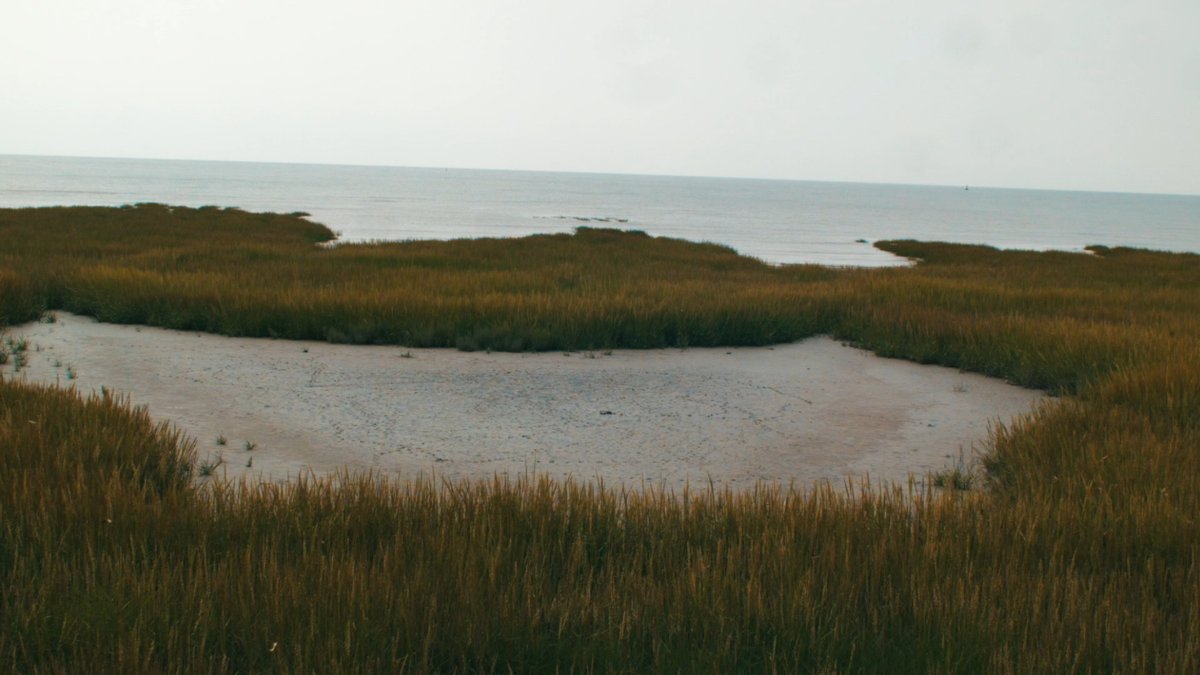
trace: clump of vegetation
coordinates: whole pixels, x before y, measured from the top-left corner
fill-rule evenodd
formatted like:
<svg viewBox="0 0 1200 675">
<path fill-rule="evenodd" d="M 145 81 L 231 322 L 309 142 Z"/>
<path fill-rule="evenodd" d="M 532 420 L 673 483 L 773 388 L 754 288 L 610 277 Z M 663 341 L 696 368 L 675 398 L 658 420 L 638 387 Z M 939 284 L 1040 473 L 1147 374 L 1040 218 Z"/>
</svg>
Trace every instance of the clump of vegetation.
<svg viewBox="0 0 1200 675">
<path fill-rule="evenodd" d="M 977 476 L 964 462 L 961 457 L 953 468 L 941 470 L 932 474 L 931 479 L 932 485 L 939 488 L 944 488 L 962 491 L 970 490 L 975 484 Z"/>
<path fill-rule="evenodd" d="M 213 476 L 217 468 L 224 464 L 224 459 L 219 454 L 217 457 L 204 460 L 199 463 L 197 468 L 199 477 L 206 478 Z"/>
<path fill-rule="evenodd" d="M 105 318 L 224 332 L 423 345 L 584 350 L 688 344 L 764 344 L 822 331 L 889 356 L 948 365 L 1070 394 L 995 432 L 982 460 L 986 490 L 910 492 L 903 489 L 702 491 L 670 495 L 543 479 L 446 483 L 362 475 L 266 484 L 195 481 L 194 443 L 122 401 L 0 380 L 0 662 L 17 671 L 247 672 L 278 671 L 969 672 L 1196 671 L 1200 663 L 1200 452 L 1200 260 L 1197 256 L 1097 247 L 1092 255 L 1023 252 L 919 242 L 880 242 L 877 246 L 924 261 L 914 268 L 881 270 L 770 267 L 723 249 L 610 231 L 513 240 L 315 247 L 328 231 L 305 220 L 228 211 L 146 207 L 0 211 L 0 303 L 3 321 L 30 321 L 46 308 L 81 310 Z"/>
<path fill-rule="evenodd" d="M 14 372 L 18 372 L 28 364 L 28 342 L 25 338 L 18 339 L 8 336 L 3 341 L 0 345 L 0 364 L 6 364 L 11 359 Z"/>
</svg>

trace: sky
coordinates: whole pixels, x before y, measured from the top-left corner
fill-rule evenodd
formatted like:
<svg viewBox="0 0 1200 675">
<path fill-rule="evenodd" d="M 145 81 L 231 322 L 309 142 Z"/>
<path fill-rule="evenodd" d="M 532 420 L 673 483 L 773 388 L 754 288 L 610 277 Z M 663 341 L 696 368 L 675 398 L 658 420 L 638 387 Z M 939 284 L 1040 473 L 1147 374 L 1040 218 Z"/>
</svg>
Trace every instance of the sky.
<svg viewBox="0 0 1200 675">
<path fill-rule="evenodd" d="M 0 153 L 578 171 L 1200 194 L 1200 0 L 906 0 L 679 1 L 465 0 L 0 0 Z"/>
</svg>

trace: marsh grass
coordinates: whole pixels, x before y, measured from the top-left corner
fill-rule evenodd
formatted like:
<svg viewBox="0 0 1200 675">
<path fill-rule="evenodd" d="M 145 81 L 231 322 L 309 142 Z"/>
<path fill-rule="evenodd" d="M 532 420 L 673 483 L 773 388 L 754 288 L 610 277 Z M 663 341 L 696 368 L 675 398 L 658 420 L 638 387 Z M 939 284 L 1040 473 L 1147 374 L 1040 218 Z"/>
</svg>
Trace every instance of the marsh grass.
<svg viewBox="0 0 1200 675">
<path fill-rule="evenodd" d="M 765 343 L 801 338 L 828 327 L 820 308 L 796 311 L 827 299 L 805 292 L 808 285 L 833 278 L 835 273 L 818 267 L 774 268 L 724 248 L 611 230 L 581 228 L 577 234 L 493 240 L 314 246 L 333 237 L 324 227 L 296 218 L 219 210 L 208 211 L 148 205 L 123 209 L 66 208 L 0 211 L 0 230 L 16 245 L 0 252 L 0 264 L 39 292 L 33 305 L 58 307 L 112 322 L 145 324 L 234 335 L 506 351 Z"/>
<path fill-rule="evenodd" d="M 982 489 L 923 492 L 912 487 L 827 486 L 804 492 L 763 487 L 740 493 L 705 488 L 675 495 L 529 478 L 458 483 L 348 475 L 273 484 L 196 481 L 195 444 L 119 399 L 0 380 L 0 664 L 17 672 L 567 672 L 1196 672 L 1200 667 L 1200 270 L 1196 256 L 1097 247 L 1093 255 L 1021 252 L 918 242 L 880 242 L 882 248 L 925 261 L 912 269 L 842 271 L 767 266 L 720 248 L 602 230 L 509 241 L 443 242 L 317 248 L 328 230 L 296 218 L 147 206 L 125 209 L 0 211 L 0 278 L 0 318 L 29 321 L 47 309 L 236 334 L 479 348 L 537 348 L 586 351 L 625 347 L 771 343 L 823 331 L 889 356 L 950 365 L 1068 394 L 993 432 Z"/>
</svg>

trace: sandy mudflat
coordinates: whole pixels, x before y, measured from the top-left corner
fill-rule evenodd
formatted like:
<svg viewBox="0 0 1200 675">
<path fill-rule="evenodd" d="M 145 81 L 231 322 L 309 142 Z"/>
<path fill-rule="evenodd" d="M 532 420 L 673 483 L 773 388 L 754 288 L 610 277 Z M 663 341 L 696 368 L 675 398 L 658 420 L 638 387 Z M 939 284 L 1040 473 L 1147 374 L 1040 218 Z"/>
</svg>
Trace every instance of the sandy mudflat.
<svg viewBox="0 0 1200 675">
<path fill-rule="evenodd" d="M 405 475 L 426 472 L 452 478 L 533 472 L 639 486 L 645 481 L 677 488 L 686 482 L 744 487 L 761 480 L 808 484 L 824 478 L 840 484 L 847 476 L 899 481 L 950 467 L 985 441 L 989 422 L 1028 412 L 1043 394 L 977 375 L 878 357 L 822 337 L 778 347 L 528 354 L 482 353 L 236 338 L 101 323 L 61 312 L 56 323 L 26 324 L 9 332 L 30 341 L 30 364 L 16 377 L 75 386 L 83 392 L 109 387 L 148 407 L 156 418 L 169 420 L 197 438 L 200 459 L 223 456 L 226 475 L 281 480 L 310 470 L 320 474 L 345 467 Z"/>
</svg>

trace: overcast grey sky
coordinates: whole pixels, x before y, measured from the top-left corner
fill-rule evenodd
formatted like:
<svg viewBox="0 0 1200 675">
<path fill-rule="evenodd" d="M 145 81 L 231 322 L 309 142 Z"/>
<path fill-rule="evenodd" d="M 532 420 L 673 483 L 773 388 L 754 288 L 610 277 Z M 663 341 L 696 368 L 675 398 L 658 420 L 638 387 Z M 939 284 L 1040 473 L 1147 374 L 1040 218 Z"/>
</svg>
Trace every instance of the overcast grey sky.
<svg viewBox="0 0 1200 675">
<path fill-rule="evenodd" d="M 502 168 L 1200 193 L 1200 0 L 907 0 L 739 2 L 398 0 L 0 0 L 0 153 Z"/>
</svg>

